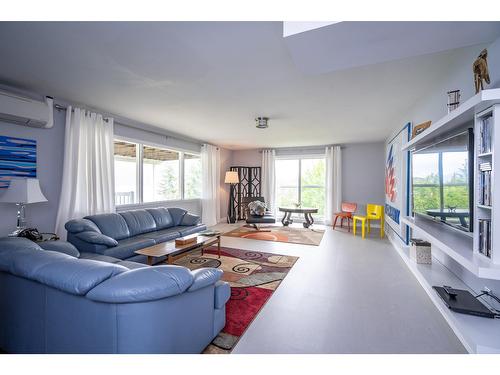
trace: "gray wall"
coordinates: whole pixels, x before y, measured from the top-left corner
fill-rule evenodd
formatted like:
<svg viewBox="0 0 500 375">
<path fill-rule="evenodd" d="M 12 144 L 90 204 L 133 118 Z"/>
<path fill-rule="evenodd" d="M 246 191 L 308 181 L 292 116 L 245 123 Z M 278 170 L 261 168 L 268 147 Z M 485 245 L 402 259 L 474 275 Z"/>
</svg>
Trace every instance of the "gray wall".
<svg viewBox="0 0 500 375">
<path fill-rule="evenodd" d="M 41 231 L 52 232 L 54 231 L 62 179 L 65 116 L 65 112 L 54 111 L 54 126 L 50 129 L 39 129 L 6 123 L 0 122 L 0 135 L 31 139 L 37 140 L 37 175 L 40 182 L 40 187 L 49 202 L 32 204 L 27 206 L 26 211 L 28 226 L 37 228 Z M 16 216 L 17 210 L 15 204 L 0 203 L 0 236 L 3 236 L 13 231 L 16 226 Z"/>
<path fill-rule="evenodd" d="M 379 142 L 375 143 L 369 143 L 347 144 L 342 146 L 342 193 L 343 201 L 354 202 L 358 204 L 358 212 L 362 213 L 366 212 L 366 203 L 384 204 L 385 197 L 384 188 L 384 159 L 385 155 L 384 142 Z"/>
<path fill-rule="evenodd" d="M 231 166 L 249 166 L 247 167 L 261 166 L 262 160 L 262 155 L 258 149 L 252 149 L 248 150 L 236 150 L 232 152 Z"/>
<path fill-rule="evenodd" d="M 342 191 L 343 201 L 349 201 L 358 203 L 358 211 L 364 213 L 367 202 L 368 203 L 384 204 L 384 142 L 377 142 L 375 143 L 358 143 L 342 145 Z M 251 166 L 261 166 L 261 153 L 256 149 L 252 150 L 238 150 L 232 152 L 232 165 Z M 290 154 L 311 153 L 309 149 L 304 150 L 301 148 L 291 149 L 279 150 L 276 153 L 283 154 L 285 153 Z"/>
</svg>

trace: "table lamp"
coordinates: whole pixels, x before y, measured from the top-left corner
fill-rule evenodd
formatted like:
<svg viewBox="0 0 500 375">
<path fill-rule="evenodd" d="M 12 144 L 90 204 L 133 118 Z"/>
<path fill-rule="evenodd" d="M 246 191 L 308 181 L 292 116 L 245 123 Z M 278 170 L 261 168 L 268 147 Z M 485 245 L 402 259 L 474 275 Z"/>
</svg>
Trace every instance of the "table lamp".
<svg viewBox="0 0 500 375">
<path fill-rule="evenodd" d="M 234 223 L 236 222 L 236 218 L 234 206 L 234 185 L 239 183 L 238 171 L 226 171 L 225 178 L 225 183 L 230 184 L 230 191 L 229 195 L 228 204 L 227 223 Z"/>
<path fill-rule="evenodd" d="M 26 229 L 25 206 L 27 204 L 42 202 L 46 202 L 47 200 L 41 191 L 38 179 L 26 178 L 11 178 L 9 187 L 0 197 L 0 202 L 9 203 L 14 203 L 18 206 L 17 219 L 17 229 L 9 236 L 15 236 L 25 229 Z"/>
</svg>

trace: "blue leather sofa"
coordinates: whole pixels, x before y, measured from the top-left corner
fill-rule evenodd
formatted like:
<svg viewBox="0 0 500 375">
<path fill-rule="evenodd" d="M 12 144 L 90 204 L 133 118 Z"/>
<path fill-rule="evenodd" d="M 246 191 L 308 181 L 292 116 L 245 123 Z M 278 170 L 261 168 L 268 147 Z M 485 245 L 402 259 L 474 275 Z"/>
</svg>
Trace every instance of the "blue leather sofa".
<svg viewBox="0 0 500 375">
<path fill-rule="evenodd" d="M 87 216 L 82 219 L 71 220 L 64 225 L 67 231 L 67 240 L 74 245 L 81 252 L 90 252 L 136 262 L 146 263 L 146 256 L 133 254 L 135 251 L 146 247 L 205 230 L 206 226 L 200 223 L 200 217 L 189 213 L 185 210 L 180 208 L 154 208 L 128 211 L 116 213 Z M 157 258 L 158 263 L 164 259 Z"/>
<path fill-rule="evenodd" d="M 0 348 L 9 353 L 199 353 L 213 340 L 225 324 L 225 305 L 231 292 L 227 283 L 220 281 L 222 271 L 212 268 L 204 268 L 193 271 L 181 266 L 146 266 L 137 264 L 138 268 L 130 269 L 123 265 L 133 266 L 132 262 L 117 264 L 75 257 L 81 255 L 76 249 L 68 251 L 67 246 L 47 245 L 53 250 L 44 250 L 37 244 L 23 238 L 0 238 Z"/>
</svg>

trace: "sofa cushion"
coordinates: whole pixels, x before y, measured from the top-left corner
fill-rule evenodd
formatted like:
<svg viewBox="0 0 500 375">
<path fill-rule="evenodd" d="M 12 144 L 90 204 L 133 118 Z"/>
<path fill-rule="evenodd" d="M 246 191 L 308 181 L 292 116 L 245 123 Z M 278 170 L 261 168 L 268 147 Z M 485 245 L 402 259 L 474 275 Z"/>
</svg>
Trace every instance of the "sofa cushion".
<svg viewBox="0 0 500 375">
<path fill-rule="evenodd" d="M 97 215 L 87 216 L 85 218 L 95 223 L 102 233 L 114 239 L 118 240 L 130 237 L 130 232 L 126 222 L 122 216 L 118 214 L 114 213 L 108 214 L 101 214 Z"/>
<path fill-rule="evenodd" d="M 192 226 L 184 226 L 178 227 L 180 232 L 181 237 L 182 236 L 185 236 L 196 233 L 201 231 L 206 230 L 206 225 L 202 224 L 198 225 Z"/>
<path fill-rule="evenodd" d="M 165 242 L 172 240 L 181 236 L 179 230 L 182 228 L 179 226 L 177 227 L 173 227 L 161 230 L 148 233 L 137 236 L 141 238 L 146 238 L 155 240 L 156 243 L 160 243 Z M 181 227 L 184 228 L 186 227 Z"/>
<path fill-rule="evenodd" d="M 102 233 L 93 221 L 86 219 L 74 219 L 69 221 L 65 224 L 65 228 L 68 232 L 77 233 L 85 231 L 91 231 L 99 233 Z"/>
<path fill-rule="evenodd" d="M 157 230 L 162 229 L 168 228 L 173 226 L 173 220 L 171 215 L 167 208 L 160 207 L 156 208 L 146 209 L 152 216 L 156 224 L 156 226 Z"/>
<path fill-rule="evenodd" d="M 0 252 L 4 251 L 8 251 L 10 252 L 25 249 L 40 250 L 40 246 L 36 243 L 23 237 L 0 237 Z"/>
<path fill-rule="evenodd" d="M 65 241 L 43 241 L 45 242 L 40 242 L 39 246 L 43 249 L 46 250 L 53 251 L 66 254 L 76 258 L 79 258 L 80 254 L 76 247 L 70 243 Z"/>
<path fill-rule="evenodd" d="M 168 208 L 168 210 L 172 218 L 173 222 L 173 226 L 177 226 L 180 225 L 181 221 L 182 221 L 183 217 L 187 212 L 187 211 L 181 208 Z"/>
<path fill-rule="evenodd" d="M 100 254 L 93 253 L 89 252 L 81 252 L 80 255 L 79 259 L 86 259 L 99 261 L 108 263 L 115 264 L 121 261 L 121 259 L 116 258 Z"/>
<path fill-rule="evenodd" d="M 130 270 L 147 267 L 149 267 L 149 266 L 145 264 L 132 261 L 128 261 L 127 260 L 123 261 L 119 261 L 117 264 L 121 266 L 125 267 Z"/>
<path fill-rule="evenodd" d="M 193 282 L 193 276 L 187 268 L 179 266 L 167 265 L 169 266 L 162 266 L 148 267 L 132 270 L 112 278 L 98 285 L 87 294 L 87 298 L 98 302 L 119 303 L 150 301 L 164 298 L 180 294 L 187 290 Z"/>
<path fill-rule="evenodd" d="M 33 275 L 33 279 L 60 290 L 77 295 L 84 295 L 97 285 L 109 278 L 127 271 L 127 267 L 91 260 L 81 260 L 72 258 L 54 261 L 37 268 Z"/>
<path fill-rule="evenodd" d="M 102 245 L 109 247 L 117 246 L 118 242 L 116 240 L 101 233 L 99 233 L 91 231 L 83 231 L 85 232 L 76 233 L 75 236 L 76 237 L 81 240 L 91 244 Z"/>
<path fill-rule="evenodd" d="M 152 239 L 143 238 L 135 237 L 130 238 L 118 241 L 118 245 L 114 247 L 108 248 L 104 250 L 100 250 L 99 253 L 108 256 L 114 257 L 123 260 L 135 255 L 134 253 L 135 251 L 146 247 L 155 245 L 155 241 Z"/>
<path fill-rule="evenodd" d="M 185 213 L 180 224 L 180 225 L 185 226 L 192 226 L 196 225 L 200 223 L 201 219 L 199 216 L 188 213 Z"/>
<path fill-rule="evenodd" d="M 51 251 L 47 251 L 27 249 L 13 252 L 9 258 L 6 253 L 3 258 L 7 260 L 8 273 L 9 272 L 17 276 L 33 279 L 38 269 L 48 264 L 63 260 L 75 260 L 75 258 L 69 255 Z M 0 257 L 0 264 L 3 263 Z M 4 253 L 0 254 L 4 256 Z"/>
<path fill-rule="evenodd" d="M 129 229 L 130 236 L 135 236 L 144 233 L 153 231 L 157 229 L 155 221 L 153 217 L 148 211 L 144 210 L 134 210 L 120 213 L 120 214 L 125 220 Z"/>
</svg>

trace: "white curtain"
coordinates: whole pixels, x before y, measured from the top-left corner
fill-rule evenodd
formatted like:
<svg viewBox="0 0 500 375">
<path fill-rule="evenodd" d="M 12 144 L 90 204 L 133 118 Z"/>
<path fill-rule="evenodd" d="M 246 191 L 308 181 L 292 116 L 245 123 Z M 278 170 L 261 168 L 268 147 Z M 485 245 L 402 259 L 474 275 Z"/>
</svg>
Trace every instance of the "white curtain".
<svg viewBox="0 0 500 375">
<path fill-rule="evenodd" d="M 202 166 L 202 221 L 205 225 L 210 226 L 216 225 L 220 217 L 220 197 L 219 192 L 221 175 L 220 174 L 220 151 L 217 147 L 207 144 L 202 146 L 201 158 Z"/>
<path fill-rule="evenodd" d="M 334 213 L 340 211 L 342 200 L 342 171 L 341 148 L 340 146 L 328 146 L 326 149 L 326 184 L 325 217 L 325 225 L 332 225 L 332 217 Z"/>
<path fill-rule="evenodd" d="M 261 177 L 262 184 L 262 194 L 269 209 L 274 213 L 276 209 L 275 205 L 276 187 L 275 160 L 275 150 L 262 150 L 262 179 Z"/>
<path fill-rule="evenodd" d="M 66 231 L 63 226 L 68 220 L 94 214 L 115 212 L 114 193 L 113 118 L 105 120 L 102 115 L 69 106 L 66 113 L 65 136 L 62 186 L 56 223 L 56 233 L 62 238 L 66 238 Z"/>
</svg>

